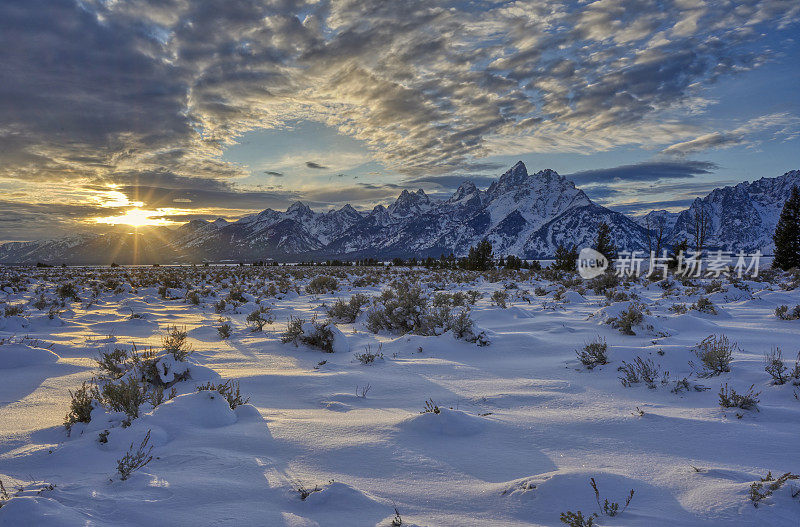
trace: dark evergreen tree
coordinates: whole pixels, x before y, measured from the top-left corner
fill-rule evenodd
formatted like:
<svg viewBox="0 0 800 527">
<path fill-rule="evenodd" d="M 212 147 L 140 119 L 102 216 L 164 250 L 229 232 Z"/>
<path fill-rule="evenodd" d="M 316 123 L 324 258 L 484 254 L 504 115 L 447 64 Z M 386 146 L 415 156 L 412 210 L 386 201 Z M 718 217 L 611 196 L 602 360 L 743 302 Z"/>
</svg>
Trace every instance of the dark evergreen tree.
<svg viewBox="0 0 800 527">
<path fill-rule="evenodd" d="M 671 257 L 667 263 L 669 269 L 673 269 L 677 270 L 679 263 L 679 258 L 682 252 L 684 258 L 688 257 L 687 253 L 688 249 L 688 239 L 684 239 L 674 245 L 672 251 Z"/>
<path fill-rule="evenodd" d="M 604 255 L 609 262 L 617 258 L 617 249 L 611 237 L 611 230 L 608 224 L 602 221 L 598 228 L 597 237 L 593 248 L 600 253 Z"/>
<path fill-rule="evenodd" d="M 467 257 L 459 260 L 458 267 L 469 270 L 483 271 L 493 269 L 494 265 L 492 249 L 492 245 L 489 241 L 484 239 L 475 246 L 471 247 Z"/>
<path fill-rule="evenodd" d="M 562 243 L 557 248 L 555 255 L 555 261 L 551 268 L 558 270 L 574 272 L 577 267 L 578 251 L 574 245 L 570 248 L 565 247 Z"/>
<path fill-rule="evenodd" d="M 513 255 L 509 255 L 506 259 L 504 264 L 505 268 L 513 270 L 518 270 L 522 268 L 523 262 L 521 259 Z"/>
<path fill-rule="evenodd" d="M 800 192 L 796 184 L 792 189 L 790 195 L 783 208 L 773 236 L 775 247 L 773 267 L 785 270 L 793 268 L 800 268 Z"/>
</svg>

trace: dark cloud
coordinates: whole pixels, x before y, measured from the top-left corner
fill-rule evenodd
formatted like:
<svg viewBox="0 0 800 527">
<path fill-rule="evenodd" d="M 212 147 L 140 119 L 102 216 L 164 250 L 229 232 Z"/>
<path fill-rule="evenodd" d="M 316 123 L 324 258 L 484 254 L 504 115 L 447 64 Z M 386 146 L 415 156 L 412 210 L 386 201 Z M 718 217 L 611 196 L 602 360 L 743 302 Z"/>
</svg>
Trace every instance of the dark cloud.
<svg viewBox="0 0 800 527">
<path fill-rule="evenodd" d="M 478 175 L 443 175 L 441 176 L 425 176 L 411 179 L 406 182 L 410 186 L 416 186 L 422 184 L 431 184 L 439 186 L 449 190 L 456 190 L 460 185 L 466 181 L 472 181 L 478 188 L 486 188 L 496 179 L 495 177 Z"/>
<path fill-rule="evenodd" d="M 275 171 L 267 171 L 263 172 L 267 175 L 268 175 L 276 177 L 283 177 L 284 175 L 283 173 Z"/>
<path fill-rule="evenodd" d="M 306 167 L 313 169 L 327 169 L 328 167 L 319 164 L 315 162 L 310 161 L 306 161 L 305 163 Z"/>
<path fill-rule="evenodd" d="M 143 207 L 149 209 L 167 208 L 200 209 L 220 208 L 229 209 L 262 210 L 266 208 L 285 207 L 287 203 L 300 199 L 302 195 L 294 191 L 280 191 L 276 190 L 264 191 L 236 190 L 232 187 L 218 189 L 172 188 L 142 185 L 123 185 L 114 189 L 124 194 L 132 201 L 140 201 L 144 203 Z"/>
<path fill-rule="evenodd" d="M 304 192 L 304 198 L 321 205 L 328 203 L 356 203 L 362 201 L 378 201 L 396 197 L 399 192 L 403 187 L 393 184 L 357 184 L 350 187 L 321 188 Z"/>
<path fill-rule="evenodd" d="M 688 198 L 686 199 L 680 199 L 657 201 L 638 202 L 628 204 L 612 205 L 608 208 L 620 213 L 632 215 L 642 215 L 654 210 L 673 209 L 677 208 L 682 209 L 688 208 L 694 200 L 694 198 Z"/>
<path fill-rule="evenodd" d="M 0 241 L 23 241 L 35 238 L 50 238 L 75 234 L 76 223 L 83 222 L 90 218 L 103 216 L 123 214 L 127 207 L 102 207 L 98 205 L 81 205 L 31 202 L 25 203 L 4 200 L 0 200 L 0 234 Z M 86 223 L 84 229 L 90 228 L 92 224 Z"/>
<path fill-rule="evenodd" d="M 590 184 L 616 182 L 651 182 L 664 179 L 670 179 L 691 178 L 697 175 L 708 174 L 719 168 L 716 163 L 705 161 L 652 161 L 601 169 L 595 169 L 578 172 L 564 176 L 579 186 Z"/>
</svg>

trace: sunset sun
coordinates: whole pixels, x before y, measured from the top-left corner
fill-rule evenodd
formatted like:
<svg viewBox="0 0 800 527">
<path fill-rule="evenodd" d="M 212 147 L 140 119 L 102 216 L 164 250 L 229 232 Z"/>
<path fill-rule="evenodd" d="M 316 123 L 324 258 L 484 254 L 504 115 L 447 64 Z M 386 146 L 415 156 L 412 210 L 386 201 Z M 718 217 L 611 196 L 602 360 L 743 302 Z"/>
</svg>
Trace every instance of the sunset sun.
<svg viewBox="0 0 800 527">
<path fill-rule="evenodd" d="M 174 222 L 164 218 L 165 211 L 159 210 L 146 210 L 138 208 L 133 208 L 118 216 L 99 217 L 95 219 L 95 223 L 114 225 L 127 225 L 135 227 L 154 226 L 164 226 L 176 224 Z"/>
</svg>

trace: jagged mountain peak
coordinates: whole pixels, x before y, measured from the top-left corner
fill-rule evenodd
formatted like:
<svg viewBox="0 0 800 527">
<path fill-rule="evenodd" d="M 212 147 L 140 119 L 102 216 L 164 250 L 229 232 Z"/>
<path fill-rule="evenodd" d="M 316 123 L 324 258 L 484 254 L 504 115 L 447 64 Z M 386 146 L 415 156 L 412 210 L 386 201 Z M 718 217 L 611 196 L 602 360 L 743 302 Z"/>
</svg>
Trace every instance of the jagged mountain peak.
<svg viewBox="0 0 800 527">
<path fill-rule="evenodd" d="M 500 187 L 505 187 L 522 184 L 528 177 L 528 174 L 526 166 L 522 161 L 519 161 L 500 177 L 497 183 Z"/>
<path fill-rule="evenodd" d="M 535 173 L 530 176 L 539 179 L 544 179 L 561 178 L 557 171 L 549 168 L 546 168 Z"/>
<path fill-rule="evenodd" d="M 288 208 L 286 212 L 291 214 L 292 213 L 296 214 L 299 213 L 303 213 L 303 214 L 312 212 L 311 208 L 300 201 L 296 201 Z"/>
<path fill-rule="evenodd" d="M 448 202 L 453 203 L 465 200 L 471 198 L 479 193 L 479 191 L 475 184 L 471 181 L 467 180 L 462 183 L 454 193 L 448 200 Z"/>
<path fill-rule="evenodd" d="M 429 209 L 432 204 L 430 199 L 422 189 L 410 192 L 404 189 L 398 197 L 395 202 L 390 205 L 387 210 L 392 216 L 406 216 L 413 213 L 419 213 Z"/>
</svg>

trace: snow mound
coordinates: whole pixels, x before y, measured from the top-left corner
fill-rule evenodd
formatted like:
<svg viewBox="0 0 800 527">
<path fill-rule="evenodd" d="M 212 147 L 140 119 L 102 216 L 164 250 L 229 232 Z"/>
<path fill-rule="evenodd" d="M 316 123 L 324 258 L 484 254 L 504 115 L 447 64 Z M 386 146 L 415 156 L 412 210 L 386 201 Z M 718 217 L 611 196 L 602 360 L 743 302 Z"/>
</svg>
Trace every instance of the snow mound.
<svg viewBox="0 0 800 527">
<path fill-rule="evenodd" d="M 568 291 L 562 295 L 562 300 L 566 303 L 574 303 L 576 304 L 581 303 L 585 303 L 586 301 L 585 297 L 579 293 L 575 291 Z"/>
<path fill-rule="evenodd" d="M 59 356 L 50 350 L 28 346 L 20 343 L 14 343 L 0 346 L 0 369 L 7 369 L 25 367 L 46 364 L 55 362 L 59 360 Z"/>
<path fill-rule="evenodd" d="M 479 433 L 484 429 L 486 424 L 483 419 L 466 413 L 462 411 L 445 408 L 440 408 L 439 413 L 427 412 L 413 416 L 400 423 L 400 428 L 406 431 L 423 434 L 434 435 L 461 436 L 471 436 Z"/>
<path fill-rule="evenodd" d="M 6 331 L 12 333 L 20 331 L 26 328 L 30 327 L 30 322 L 27 318 L 17 315 L 13 315 L 15 316 L 0 317 L 0 330 Z"/>
<path fill-rule="evenodd" d="M 320 509 L 351 510 L 361 510 L 368 507 L 377 505 L 376 501 L 365 493 L 346 484 L 334 481 L 320 491 L 312 492 L 304 501 L 307 505 Z"/>
<path fill-rule="evenodd" d="M 34 496 L 23 496 L 12 499 L 0 509 L 0 526 L 4 527 L 21 526 L 76 527 L 82 527 L 90 524 L 87 518 L 71 508 L 64 506 L 53 498 Z"/>
<path fill-rule="evenodd" d="M 160 425 L 170 429 L 174 423 L 181 423 L 182 426 L 191 425 L 203 428 L 215 428 L 230 425 L 237 421 L 237 416 L 223 396 L 215 391 L 204 390 L 195 393 L 179 396 L 158 406 L 149 416 L 145 416 L 144 421 Z"/>
</svg>

